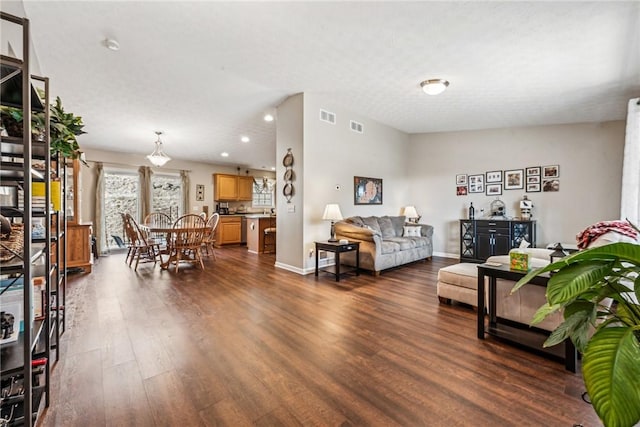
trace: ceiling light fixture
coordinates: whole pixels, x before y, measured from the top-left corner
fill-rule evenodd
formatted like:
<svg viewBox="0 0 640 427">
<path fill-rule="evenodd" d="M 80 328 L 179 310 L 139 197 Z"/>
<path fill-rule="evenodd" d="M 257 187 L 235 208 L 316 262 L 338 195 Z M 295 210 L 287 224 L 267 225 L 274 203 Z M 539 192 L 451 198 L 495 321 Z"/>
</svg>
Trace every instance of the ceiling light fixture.
<svg viewBox="0 0 640 427">
<path fill-rule="evenodd" d="M 247 143 L 251 140 L 250 139 L 248 136 L 242 136 L 241 139 L 242 142 Z"/>
<path fill-rule="evenodd" d="M 445 91 L 445 90 L 449 85 L 449 81 L 442 79 L 429 79 L 431 80 L 426 80 L 420 83 L 420 85 L 425 93 L 432 95 L 437 95 Z"/>
<path fill-rule="evenodd" d="M 274 116 L 272 114 L 268 113 L 264 115 L 264 121 L 269 122 L 275 121 L 274 120 Z"/>
<path fill-rule="evenodd" d="M 163 145 L 160 136 L 163 132 L 157 131 L 156 130 L 157 140 L 155 143 L 155 149 L 151 154 L 146 156 L 147 158 L 154 166 L 161 167 L 172 159 L 163 152 Z"/>
<path fill-rule="evenodd" d="M 120 45 L 119 44 L 116 40 L 112 39 L 106 38 L 103 43 L 105 47 L 106 47 L 111 50 L 116 51 L 117 51 L 120 49 Z"/>
<path fill-rule="evenodd" d="M 220 155 L 223 157 L 229 157 L 229 153 L 227 152 L 222 152 Z"/>
</svg>

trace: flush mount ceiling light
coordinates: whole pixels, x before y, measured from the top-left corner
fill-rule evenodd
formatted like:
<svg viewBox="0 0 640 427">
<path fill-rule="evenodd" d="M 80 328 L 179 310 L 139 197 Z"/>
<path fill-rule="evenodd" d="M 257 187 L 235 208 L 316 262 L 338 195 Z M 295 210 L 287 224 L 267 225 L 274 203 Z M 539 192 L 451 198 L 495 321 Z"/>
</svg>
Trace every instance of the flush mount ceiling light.
<svg viewBox="0 0 640 427">
<path fill-rule="evenodd" d="M 229 153 L 227 152 L 222 152 L 220 155 L 223 157 L 229 157 Z"/>
<path fill-rule="evenodd" d="M 264 115 L 264 121 L 269 122 L 270 122 L 274 121 L 274 117 L 273 114 L 268 113 Z"/>
<path fill-rule="evenodd" d="M 154 166 L 161 167 L 172 159 L 163 152 L 163 147 L 161 139 L 160 141 L 160 136 L 162 132 L 156 130 L 157 140 L 155 143 L 155 149 L 151 154 L 146 156 L 147 158 Z"/>
<path fill-rule="evenodd" d="M 242 136 L 241 139 L 242 142 L 247 143 L 251 140 L 250 139 L 248 136 Z"/>
<path fill-rule="evenodd" d="M 420 85 L 425 93 L 432 95 L 437 95 L 443 92 L 449 85 L 449 81 L 442 79 L 429 79 L 431 80 L 426 80 L 420 83 Z"/>
<path fill-rule="evenodd" d="M 111 50 L 116 51 L 118 51 L 120 48 L 119 44 L 116 40 L 107 38 L 103 42 L 104 46 Z"/>
</svg>

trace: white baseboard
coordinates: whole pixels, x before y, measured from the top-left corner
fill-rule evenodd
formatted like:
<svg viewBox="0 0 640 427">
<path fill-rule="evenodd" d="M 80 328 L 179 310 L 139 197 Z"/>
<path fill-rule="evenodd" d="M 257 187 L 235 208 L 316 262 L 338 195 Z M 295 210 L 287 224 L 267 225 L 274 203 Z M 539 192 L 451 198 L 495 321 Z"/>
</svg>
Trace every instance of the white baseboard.
<svg viewBox="0 0 640 427">
<path fill-rule="evenodd" d="M 458 254 L 442 252 L 433 252 L 433 255 L 436 256 L 448 258 L 460 259 L 460 255 Z"/>
<path fill-rule="evenodd" d="M 315 274 L 315 267 L 307 267 L 303 269 L 286 264 L 278 262 L 276 262 L 275 265 L 276 268 L 280 268 L 289 271 L 302 275 Z M 334 265 L 333 261 L 330 264 L 325 261 L 324 264 L 321 259 L 320 268 L 330 265 Z"/>
</svg>

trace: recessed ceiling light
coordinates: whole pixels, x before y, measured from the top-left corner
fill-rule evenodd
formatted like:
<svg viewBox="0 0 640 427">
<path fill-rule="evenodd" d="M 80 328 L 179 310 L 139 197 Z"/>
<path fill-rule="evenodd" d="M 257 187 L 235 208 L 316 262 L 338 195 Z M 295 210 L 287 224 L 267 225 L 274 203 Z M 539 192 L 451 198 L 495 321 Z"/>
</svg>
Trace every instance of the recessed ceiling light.
<svg viewBox="0 0 640 427">
<path fill-rule="evenodd" d="M 241 139 L 242 142 L 246 143 L 250 141 L 250 138 L 247 136 L 242 136 Z"/>
<path fill-rule="evenodd" d="M 229 153 L 227 152 L 222 152 L 220 155 L 223 157 L 229 157 Z"/>
<path fill-rule="evenodd" d="M 268 113 L 264 115 L 264 120 L 267 122 L 272 122 L 274 120 L 274 116 L 272 114 Z"/>
<path fill-rule="evenodd" d="M 116 51 L 117 51 L 120 49 L 120 45 L 119 44 L 116 40 L 107 38 L 103 42 L 104 46 L 111 50 Z"/>
<path fill-rule="evenodd" d="M 420 83 L 420 85 L 425 93 L 432 95 L 437 95 L 443 92 L 449 85 L 449 81 L 442 79 L 429 79 L 431 80 L 426 80 Z"/>
<path fill-rule="evenodd" d="M 274 167 L 273 165 L 271 168 L 272 171 L 275 171 L 276 169 L 275 165 Z"/>
</svg>

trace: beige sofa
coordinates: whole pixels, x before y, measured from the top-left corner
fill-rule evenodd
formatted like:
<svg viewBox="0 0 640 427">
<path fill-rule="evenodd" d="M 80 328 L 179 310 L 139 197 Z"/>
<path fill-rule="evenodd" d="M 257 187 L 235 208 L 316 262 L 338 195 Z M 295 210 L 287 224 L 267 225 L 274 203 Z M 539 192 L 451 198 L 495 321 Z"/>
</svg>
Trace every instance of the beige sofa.
<svg viewBox="0 0 640 427">
<path fill-rule="evenodd" d="M 377 216 L 365 217 L 353 216 L 335 224 L 336 238 L 360 242 L 360 268 L 371 271 L 377 274 L 382 270 L 423 259 L 430 259 L 433 253 L 433 245 L 432 241 L 433 227 L 425 224 L 405 223 L 405 216 Z M 355 253 L 349 252 L 341 255 L 341 261 L 348 265 L 355 265 Z M 416 231 L 419 235 L 409 235 Z"/>
</svg>

